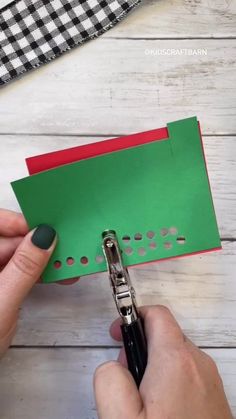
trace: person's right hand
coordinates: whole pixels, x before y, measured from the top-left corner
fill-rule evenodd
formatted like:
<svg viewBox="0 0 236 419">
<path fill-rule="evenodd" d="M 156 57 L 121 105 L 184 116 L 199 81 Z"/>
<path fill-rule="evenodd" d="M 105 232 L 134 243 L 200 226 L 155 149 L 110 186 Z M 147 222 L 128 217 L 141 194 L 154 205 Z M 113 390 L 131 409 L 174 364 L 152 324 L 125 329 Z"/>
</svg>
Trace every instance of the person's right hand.
<svg viewBox="0 0 236 419">
<path fill-rule="evenodd" d="M 118 362 L 114 361 L 108 362 L 97 368 L 94 380 L 95 393 L 99 419 L 233 419 L 224 391 L 223 384 L 214 361 L 205 353 L 196 347 L 191 341 L 186 338 L 169 310 L 161 306 L 143 307 L 140 311 L 145 323 L 145 330 L 148 346 L 148 363 L 139 391 L 127 367 L 123 348 L 121 351 Z M 111 326 L 111 334 L 117 341 L 121 339 L 119 320 Z"/>
</svg>

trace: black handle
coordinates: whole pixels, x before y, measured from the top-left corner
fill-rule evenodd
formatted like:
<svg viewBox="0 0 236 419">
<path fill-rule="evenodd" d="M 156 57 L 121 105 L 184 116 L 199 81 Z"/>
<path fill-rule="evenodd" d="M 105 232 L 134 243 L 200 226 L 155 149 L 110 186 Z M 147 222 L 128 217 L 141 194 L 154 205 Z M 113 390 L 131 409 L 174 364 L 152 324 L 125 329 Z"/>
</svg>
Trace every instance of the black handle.
<svg viewBox="0 0 236 419">
<path fill-rule="evenodd" d="M 141 381 L 147 364 L 147 345 L 143 325 L 141 318 L 139 318 L 129 325 L 125 324 L 121 324 L 121 329 L 123 338 L 124 346 L 126 354 L 129 371 L 130 371 L 138 387 L 139 387 Z"/>
</svg>

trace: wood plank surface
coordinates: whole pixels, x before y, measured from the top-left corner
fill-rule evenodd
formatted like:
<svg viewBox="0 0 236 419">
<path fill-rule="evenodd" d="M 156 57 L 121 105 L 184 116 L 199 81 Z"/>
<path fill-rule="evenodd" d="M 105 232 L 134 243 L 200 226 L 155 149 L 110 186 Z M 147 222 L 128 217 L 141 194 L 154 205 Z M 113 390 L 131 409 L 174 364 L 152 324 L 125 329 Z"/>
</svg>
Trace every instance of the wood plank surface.
<svg viewBox="0 0 236 419">
<path fill-rule="evenodd" d="M 96 367 L 107 360 L 116 359 L 117 349 L 54 349 L 11 349 L 0 364 L 1 377 L 0 386 L 1 419 L 40 419 L 44 418 L 51 419 L 96 419 L 97 415 L 94 401 L 92 385 L 93 374 Z M 235 393 L 236 381 L 236 349 L 217 350 L 206 350 L 215 360 L 222 375 L 226 393 L 233 411 L 236 416 L 236 397 Z"/>
<path fill-rule="evenodd" d="M 171 309 L 187 335 L 198 345 L 216 347 L 206 350 L 217 362 L 231 406 L 236 418 L 236 284 L 235 280 L 236 262 L 236 213 L 235 209 L 236 149 L 236 86 L 235 81 L 236 59 L 236 5 L 236 0 L 145 0 L 128 17 L 98 39 L 78 48 L 49 64 L 0 89 L 0 206 L 17 210 L 16 201 L 9 185 L 10 181 L 28 175 L 23 163 L 26 156 L 99 140 L 112 136 L 156 128 L 176 119 L 197 115 L 201 122 L 209 174 L 223 247 L 223 251 L 129 269 L 141 304 L 165 304 Z M 116 358 L 118 349 L 108 333 L 110 322 L 117 316 L 106 273 L 82 278 L 74 286 L 36 285 L 21 309 L 18 332 L 13 342 L 14 346 L 0 363 L 0 419 L 97 419 L 92 389 L 92 377 L 96 366 L 107 360 Z M 10 0 L 1 0 L 2 7 Z"/>
<path fill-rule="evenodd" d="M 197 343 L 206 346 L 235 346 L 236 331 L 235 326 L 235 283 L 234 279 L 235 265 L 235 242 L 224 242 L 223 252 L 164 262 L 132 270 L 141 304 L 166 304 L 173 309 L 185 330 Z M 22 310 L 19 332 L 15 340 L 16 345 L 113 345 L 108 333 L 109 324 L 116 315 L 106 275 L 102 274 L 84 278 L 76 285 L 67 288 L 56 285 L 46 285 L 36 286 Z M 236 143 L 235 137 L 205 137 L 204 142 L 209 171 L 221 233 L 223 237 L 235 237 L 235 195 L 234 180 L 236 176 L 234 159 Z M 52 136 L 16 136 L 1 136 L 0 149 L 2 160 L 0 171 L 0 186 L 2 193 L 2 206 L 9 208 L 16 208 L 16 201 L 9 185 L 10 181 L 27 174 L 24 162 L 25 156 L 98 140 L 102 138 L 84 138 Z"/>
<path fill-rule="evenodd" d="M 141 267 L 130 268 L 130 274 L 137 293 L 139 304 L 164 304 L 171 309 L 187 335 L 197 344 L 201 346 L 228 347 L 236 347 L 236 283 L 235 279 L 236 253 L 236 242 L 224 242 L 222 251 L 148 264 Z M 47 346 L 103 346 L 116 345 L 109 335 L 109 327 L 112 321 L 117 317 L 117 313 L 109 285 L 107 273 L 103 273 L 80 278 L 79 282 L 71 286 L 64 286 L 56 284 L 47 285 L 41 284 L 35 286 L 22 308 L 20 316 L 19 329 L 14 341 L 14 345 Z"/>
<path fill-rule="evenodd" d="M 112 135 L 142 131 L 165 125 L 170 121 L 190 116 L 197 115 L 202 124 L 203 134 L 236 134 L 236 107 L 235 103 L 236 89 L 235 81 L 236 61 L 236 44 L 234 39 L 223 40 L 206 39 L 198 40 L 137 40 L 121 39 L 117 40 L 100 38 L 73 51 L 15 82 L 8 85 L 1 89 L 0 100 L 0 133 L 79 134 L 96 135 L 101 134 Z M 197 50 L 204 51 L 204 55 L 188 55 Z M 167 55 L 172 49 L 174 55 Z"/>
<path fill-rule="evenodd" d="M 234 37 L 236 34 L 236 2 L 232 0 L 155 0 L 143 0 L 142 4 L 130 14 L 128 18 L 123 21 L 112 30 L 106 33 L 105 37 L 127 37 L 132 38 L 136 37 L 145 38 L 181 38 L 185 37 L 189 38 L 214 37 Z"/>
</svg>

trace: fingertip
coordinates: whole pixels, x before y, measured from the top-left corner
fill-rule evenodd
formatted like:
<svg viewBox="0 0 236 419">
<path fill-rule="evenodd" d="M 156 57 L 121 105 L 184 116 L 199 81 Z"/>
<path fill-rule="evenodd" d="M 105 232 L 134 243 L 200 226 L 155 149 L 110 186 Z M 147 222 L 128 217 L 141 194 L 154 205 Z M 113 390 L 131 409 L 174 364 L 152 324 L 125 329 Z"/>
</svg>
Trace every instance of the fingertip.
<svg viewBox="0 0 236 419">
<path fill-rule="evenodd" d="M 43 232 L 41 228 L 37 227 L 36 229 L 28 233 L 22 240 L 9 261 L 1 272 L 0 288 L 4 286 L 4 292 L 3 297 L 5 305 L 11 307 L 18 307 L 34 284 L 35 284 L 47 265 L 56 244 L 56 238 L 54 232 L 52 235 L 52 230 L 55 232 L 51 227 Z"/>
<path fill-rule="evenodd" d="M 121 341 L 122 340 L 122 336 L 120 326 L 121 326 L 121 322 L 120 318 L 117 318 L 111 325 L 109 331 L 112 338 L 117 341 Z"/>
<path fill-rule="evenodd" d="M 57 241 L 57 234 L 54 228 L 51 226 L 47 224 L 40 224 L 33 230 L 29 233 L 29 235 L 32 244 L 41 250 L 45 250 L 49 252 L 53 251 L 56 245 Z"/>
<path fill-rule="evenodd" d="M 4 209 L 0 209 L 0 234 L 7 237 L 20 236 L 25 236 L 29 231 L 29 229 L 26 221 L 24 217 L 21 213 L 19 213 L 9 210 Z"/>
<path fill-rule="evenodd" d="M 93 382 L 94 382 L 95 393 L 99 393 L 108 388 L 111 390 L 111 387 L 119 388 L 119 382 L 123 382 L 124 378 L 131 380 L 132 383 L 134 383 L 133 379 L 128 370 L 118 361 L 112 360 L 113 361 L 108 361 L 102 364 L 97 367 L 94 374 L 94 378 Z"/>
<path fill-rule="evenodd" d="M 113 361 L 108 361 L 101 364 L 97 367 L 94 373 L 93 380 L 93 382 L 95 390 L 99 387 L 100 382 L 101 382 L 103 386 L 104 384 L 107 379 L 111 374 L 111 370 L 112 371 L 118 367 L 120 367 L 120 365 L 118 361 L 112 360 Z"/>
<path fill-rule="evenodd" d="M 120 367 L 120 365 L 118 361 L 112 360 L 111 361 L 107 361 L 99 365 L 96 369 L 94 375 L 95 380 L 102 375 L 109 373 L 111 369 L 115 368 Z"/>
<path fill-rule="evenodd" d="M 96 402 L 98 412 L 98 416 L 104 419 L 118 418 L 127 417 L 131 419 L 136 418 L 142 409 L 142 402 L 136 385 L 129 371 L 125 368 L 117 361 L 109 361 L 99 366 L 96 370 L 94 376 L 94 386 Z"/>
</svg>

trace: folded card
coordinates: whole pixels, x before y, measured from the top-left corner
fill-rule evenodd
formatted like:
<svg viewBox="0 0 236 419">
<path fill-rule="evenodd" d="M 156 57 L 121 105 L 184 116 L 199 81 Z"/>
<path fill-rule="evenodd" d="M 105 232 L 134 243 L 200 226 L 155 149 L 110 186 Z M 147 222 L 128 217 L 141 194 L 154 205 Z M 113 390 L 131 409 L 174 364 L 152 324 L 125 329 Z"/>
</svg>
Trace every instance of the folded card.
<svg viewBox="0 0 236 419">
<path fill-rule="evenodd" d="M 102 231 L 109 229 L 115 230 L 123 253 L 124 264 L 128 266 L 177 256 L 220 248 L 220 241 L 207 173 L 198 123 L 196 117 L 167 124 L 166 138 L 154 140 L 151 135 L 151 142 L 145 141 L 151 132 L 143 133 L 138 146 L 135 142 L 126 148 L 123 140 L 124 149 L 116 138 L 101 155 L 98 142 L 91 150 L 89 157 L 72 163 L 67 160 L 65 164 L 47 170 L 11 183 L 30 228 L 34 227 L 41 223 L 48 223 L 57 230 L 59 241 L 57 247 L 43 275 L 44 282 L 53 282 L 58 280 L 107 270 L 102 251 Z M 110 150 L 110 146 L 116 143 L 118 147 Z"/>
</svg>

